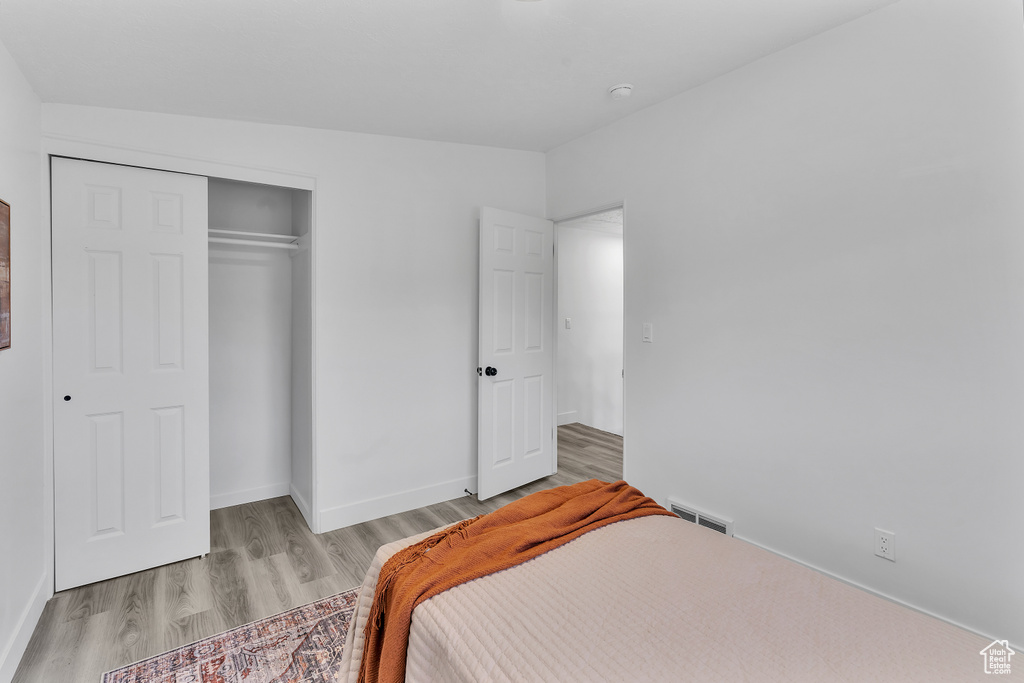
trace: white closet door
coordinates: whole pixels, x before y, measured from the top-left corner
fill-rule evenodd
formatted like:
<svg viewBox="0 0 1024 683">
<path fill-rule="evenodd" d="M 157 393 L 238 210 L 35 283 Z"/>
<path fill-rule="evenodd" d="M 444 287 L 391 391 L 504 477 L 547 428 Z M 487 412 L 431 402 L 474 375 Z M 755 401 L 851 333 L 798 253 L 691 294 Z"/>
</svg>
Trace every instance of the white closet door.
<svg viewBox="0 0 1024 683">
<path fill-rule="evenodd" d="M 209 471 L 207 178 L 76 160 L 52 159 L 52 234 L 54 393 L 55 565 L 57 591 L 209 553 Z"/>
</svg>

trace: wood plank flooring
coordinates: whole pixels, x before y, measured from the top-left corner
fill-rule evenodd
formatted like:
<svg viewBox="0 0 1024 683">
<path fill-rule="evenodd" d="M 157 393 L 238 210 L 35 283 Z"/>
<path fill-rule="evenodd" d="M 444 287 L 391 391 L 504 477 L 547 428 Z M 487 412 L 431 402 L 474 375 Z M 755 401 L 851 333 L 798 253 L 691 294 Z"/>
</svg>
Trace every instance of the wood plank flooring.
<svg viewBox="0 0 1024 683">
<path fill-rule="evenodd" d="M 62 592 L 48 602 L 15 675 L 13 683 L 97 683 L 104 672 L 223 631 L 359 585 L 377 548 L 382 544 L 490 511 L 534 491 L 594 478 L 612 481 L 622 477 L 622 438 L 578 424 L 558 428 L 559 473 L 484 502 L 469 496 L 318 535 L 312 534 L 288 496 L 212 511 L 211 516 L 211 551 L 209 555 Z"/>
</svg>

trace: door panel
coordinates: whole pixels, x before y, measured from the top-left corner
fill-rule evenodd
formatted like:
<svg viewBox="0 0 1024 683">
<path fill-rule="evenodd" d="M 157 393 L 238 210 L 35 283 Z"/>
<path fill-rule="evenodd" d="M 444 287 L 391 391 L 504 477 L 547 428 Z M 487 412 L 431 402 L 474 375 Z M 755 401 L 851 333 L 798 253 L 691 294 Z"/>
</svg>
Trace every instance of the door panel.
<svg viewBox="0 0 1024 683">
<path fill-rule="evenodd" d="M 206 178 L 68 159 L 52 160 L 54 388 L 55 568 L 57 591 L 208 553 L 209 549 L 207 199 Z"/>
<path fill-rule="evenodd" d="M 478 497 L 482 500 L 554 473 L 556 469 L 553 386 L 554 357 L 553 340 L 553 224 L 548 220 L 487 208 L 481 210 L 480 235 L 480 368 L 494 368 L 497 374 L 481 373 L 479 384 L 479 416 Z"/>
</svg>

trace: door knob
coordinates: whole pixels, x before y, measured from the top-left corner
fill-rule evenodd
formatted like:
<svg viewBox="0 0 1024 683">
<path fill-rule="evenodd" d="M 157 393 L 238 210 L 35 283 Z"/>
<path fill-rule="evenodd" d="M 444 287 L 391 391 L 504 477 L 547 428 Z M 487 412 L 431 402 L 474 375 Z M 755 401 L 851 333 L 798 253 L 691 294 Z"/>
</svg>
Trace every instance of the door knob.
<svg viewBox="0 0 1024 683">
<path fill-rule="evenodd" d="M 64 401 L 68 402 L 71 401 L 71 396 L 69 395 L 65 395 L 64 397 Z"/>
<path fill-rule="evenodd" d="M 497 375 L 498 373 L 497 369 L 493 367 L 489 366 L 485 369 L 485 374 L 488 376 L 492 377 Z"/>
</svg>

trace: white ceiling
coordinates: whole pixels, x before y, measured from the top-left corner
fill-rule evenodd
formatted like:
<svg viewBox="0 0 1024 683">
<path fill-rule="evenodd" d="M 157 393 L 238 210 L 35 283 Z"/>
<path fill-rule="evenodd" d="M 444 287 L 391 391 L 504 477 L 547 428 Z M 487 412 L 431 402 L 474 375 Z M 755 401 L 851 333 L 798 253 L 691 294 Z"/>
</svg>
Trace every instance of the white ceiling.
<svg viewBox="0 0 1024 683">
<path fill-rule="evenodd" d="M 894 0 L 387 0 L 0 0 L 0 37 L 43 102 L 77 104 L 274 123 L 544 151 L 811 36 L 868 13 Z M 631 99 L 613 102 L 607 88 L 625 81 L 635 85 Z"/>
<path fill-rule="evenodd" d="M 617 208 L 558 222 L 558 228 L 570 228 L 583 229 L 620 235 L 623 235 L 624 219 L 623 208 Z"/>
</svg>

